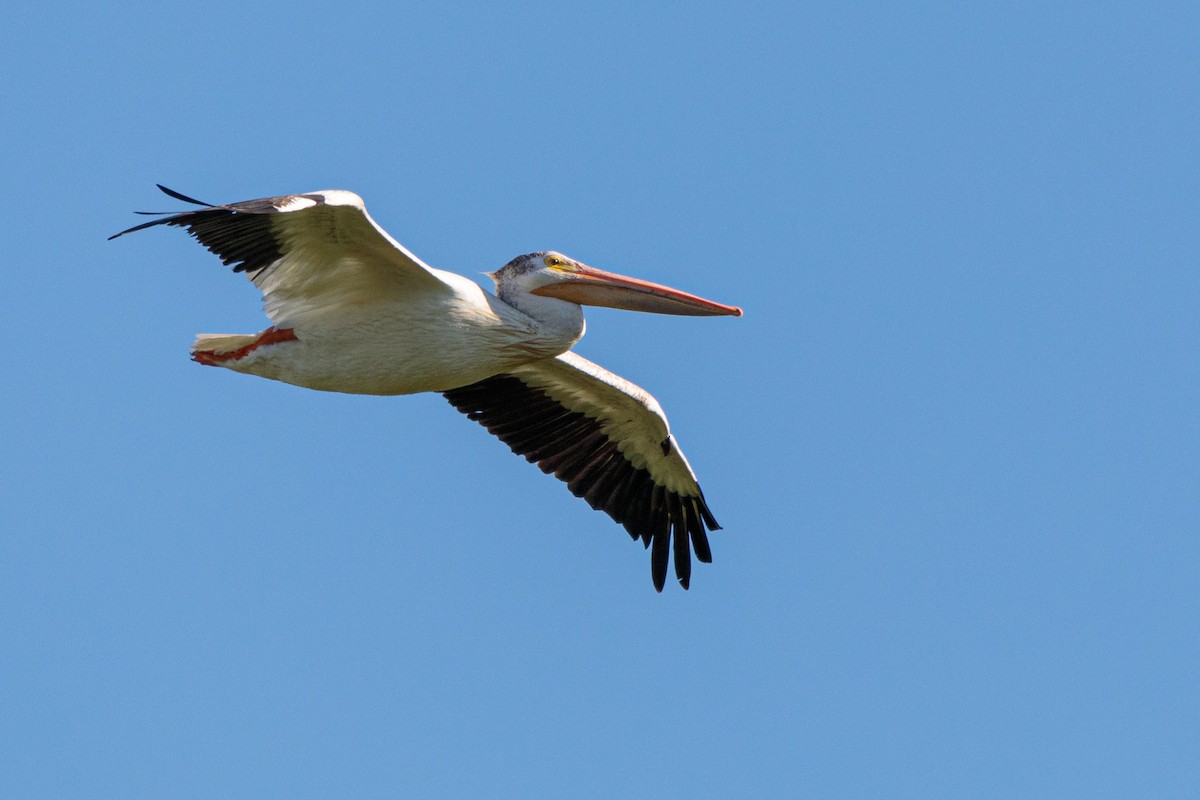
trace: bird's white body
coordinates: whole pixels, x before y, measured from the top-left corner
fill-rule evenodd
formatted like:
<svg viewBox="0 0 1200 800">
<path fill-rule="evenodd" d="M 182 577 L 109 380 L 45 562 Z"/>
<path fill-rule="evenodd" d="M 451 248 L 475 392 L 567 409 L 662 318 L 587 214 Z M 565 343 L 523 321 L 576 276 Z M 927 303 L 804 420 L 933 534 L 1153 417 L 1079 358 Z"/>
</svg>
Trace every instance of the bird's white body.
<svg viewBox="0 0 1200 800">
<path fill-rule="evenodd" d="M 572 492 L 611 516 L 652 550 L 653 583 L 661 591 L 672 544 L 677 578 L 686 589 L 690 577 L 690 550 L 702 561 L 712 560 L 705 531 L 718 529 L 690 467 L 676 445 L 659 404 L 644 391 L 569 351 L 585 332 L 581 303 L 671 314 L 740 316 L 741 310 L 655 284 L 598 270 L 549 251 L 520 256 L 492 275 L 498 290 L 494 296 L 463 276 L 428 267 L 373 222 L 357 194 L 334 190 L 212 206 L 163 188 L 165 193 L 204 208 L 157 219 L 122 233 L 162 224 L 182 227 L 236 271 L 245 272 L 262 292 L 272 327 L 258 334 L 201 334 L 191 348 L 194 361 L 322 391 L 382 395 L 440 391 L 455 406 L 544 470 L 564 480 Z"/>
<path fill-rule="evenodd" d="M 334 315 L 328 308 L 293 314 L 280 313 L 275 327 L 293 330 L 296 338 L 250 349 L 243 357 L 218 360 L 216 366 L 318 390 L 359 394 L 396 395 L 430 391 L 443 391 L 475 382 L 529 362 L 559 355 L 570 349 L 583 334 L 580 328 L 544 325 L 503 302 L 468 279 L 447 271 L 429 270 L 443 286 L 418 291 L 412 301 L 399 305 L 387 298 L 342 305 Z M 259 336 L 201 334 L 192 348 L 196 352 L 210 352 L 218 355 L 251 345 Z"/>
</svg>

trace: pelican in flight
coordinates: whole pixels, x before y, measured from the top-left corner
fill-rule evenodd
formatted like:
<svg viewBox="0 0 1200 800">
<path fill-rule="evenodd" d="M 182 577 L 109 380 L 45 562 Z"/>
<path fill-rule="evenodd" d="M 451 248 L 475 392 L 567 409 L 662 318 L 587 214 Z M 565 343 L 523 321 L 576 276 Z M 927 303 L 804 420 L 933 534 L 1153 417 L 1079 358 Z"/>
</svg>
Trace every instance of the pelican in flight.
<svg viewBox="0 0 1200 800">
<path fill-rule="evenodd" d="M 594 509 L 603 510 L 650 550 L 652 581 L 661 592 L 673 543 L 674 575 L 685 590 L 690 584 L 692 551 L 702 563 L 712 559 L 706 531 L 719 529 L 692 470 L 672 436 L 660 404 L 644 390 L 569 351 L 585 332 L 582 304 L 667 314 L 702 316 L 742 315 L 741 309 L 653 283 L 593 268 L 552 250 L 519 256 L 492 274 L 495 296 L 463 276 L 426 266 L 371 219 L 360 196 L 341 189 L 216 205 L 204 203 L 159 185 L 168 196 L 201 207 L 184 213 L 146 212 L 159 217 L 109 238 L 162 224 L 182 228 L 235 272 L 244 272 L 262 293 L 271 327 L 254 335 L 200 334 L 190 349 L 194 361 L 322 391 L 382 395 L 435 391 L 545 473 L 552 473 Z"/>
</svg>

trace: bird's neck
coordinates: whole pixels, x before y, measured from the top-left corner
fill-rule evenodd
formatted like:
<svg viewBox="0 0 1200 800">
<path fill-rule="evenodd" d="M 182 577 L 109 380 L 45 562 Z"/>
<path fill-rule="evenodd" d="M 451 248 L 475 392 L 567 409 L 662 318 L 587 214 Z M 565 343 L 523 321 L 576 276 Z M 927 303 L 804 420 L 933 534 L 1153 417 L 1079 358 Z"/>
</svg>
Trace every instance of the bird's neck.
<svg viewBox="0 0 1200 800">
<path fill-rule="evenodd" d="M 562 340 L 568 348 L 582 337 L 586 327 L 581 306 L 574 303 L 558 299 L 525 293 L 514 293 L 514 296 L 506 296 L 502 292 L 500 299 L 538 322 L 542 333 L 548 337 Z"/>
</svg>

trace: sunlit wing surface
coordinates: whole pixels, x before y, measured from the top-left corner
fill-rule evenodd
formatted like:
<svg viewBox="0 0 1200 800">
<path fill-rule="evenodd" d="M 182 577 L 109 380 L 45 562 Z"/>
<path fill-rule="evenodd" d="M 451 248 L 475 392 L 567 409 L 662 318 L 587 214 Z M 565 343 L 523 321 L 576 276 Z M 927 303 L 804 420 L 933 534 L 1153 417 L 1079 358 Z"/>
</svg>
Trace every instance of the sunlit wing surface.
<svg viewBox="0 0 1200 800">
<path fill-rule="evenodd" d="M 449 291 L 436 274 L 371 220 L 359 195 L 339 189 L 258 199 L 222 205 L 210 205 L 160 186 L 168 195 L 203 207 L 199 210 L 167 215 L 123 231 L 112 238 L 157 225 L 182 227 L 235 272 L 244 272 L 264 294 L 266 313 L 276 325 L 286 325 L 301 317 L 362 302 L 376 302 L 391 295 L 398 298 L 416 291 Z"/>
</svg>

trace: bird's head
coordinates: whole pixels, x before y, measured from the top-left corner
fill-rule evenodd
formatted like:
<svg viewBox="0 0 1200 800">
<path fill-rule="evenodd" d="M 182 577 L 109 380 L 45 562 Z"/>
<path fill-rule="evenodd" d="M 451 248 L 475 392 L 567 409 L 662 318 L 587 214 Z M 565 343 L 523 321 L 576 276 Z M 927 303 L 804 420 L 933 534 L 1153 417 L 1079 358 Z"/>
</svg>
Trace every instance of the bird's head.
<svg viewBox="0 0 1200 800">
<path fill-rule="evenodd" d="M 698 316 L 743 315 L 740 308 L 714 302 L 676 289 L 594 268 L 554 251 L 544 251 L 519 256 L 497 271 L 489 274 L 495 282 L 498 297 L 519 308 L 522 298 L 530 295 L 552 298 L 580 305 L 590 305 L 653 313 Z"/>
</svg>

